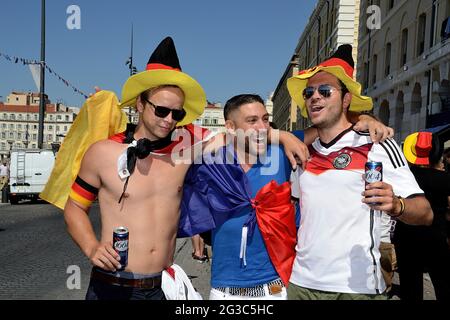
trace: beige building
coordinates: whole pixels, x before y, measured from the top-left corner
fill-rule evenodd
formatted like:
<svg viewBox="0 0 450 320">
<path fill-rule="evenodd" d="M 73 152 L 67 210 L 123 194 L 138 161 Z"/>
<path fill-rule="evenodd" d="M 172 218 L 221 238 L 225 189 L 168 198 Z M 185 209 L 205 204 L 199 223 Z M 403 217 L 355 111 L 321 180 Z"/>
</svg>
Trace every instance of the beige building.
<svg viewBox="0 0 450 320">
<path fill-rule="evenodd" d="M 358 53 L 358 71 L 357 78 L 362 84 L 366 94 L 374 98 L 374 114 L 396 130 L 396 140 L 400 142 L 410 133 L 424 128 L 433 127 L 450 123 L 450 40 L 445 40 L 445 31 L 450 13 L 450 0 L 403 0 L 375 1 L 361 0 L 361 7 L 360 33 Z M 375 28 L 368 29 L 366 23 L 370 15 L 365 13 L 369 5 L 377 5 L 381 10 L 379 29 Z"/>
<path fill-rule="evenodd" d="M 18 92 L 10 92 L 12 93 L 8 95 L 6 99 L 6 104 L 9 105 L 30 106 L 28 105 L 35 106 L 39 106 L 40 102 L 40 93 L 34 93 L 30 92 L 26 93 Z M 45 99 L 47 104 L 49 104 L 48 96 L 44 93 L 44 97 Z"/>
<path fill-rule="evenodd" d="M 11 149 L 18 148 L 37 148 L 38 141 L 39 111 L 39 94 L 14 92 L 9 95 L 5 104 L 0 103 L 0 158 L 8 157 Z M 78 112 L 78 109 L 66 107 L 61 104 L 52 104 L 47 100 L 46 110 L 44 122 L 44 141 L 43 148 L 52 148 L 52 143 L 54 146 L 60 145 L 68 132 Z"/>
<path fill-rule="evenodd" d="M 211 103 L 209 101 L 202 116 L 195 121 L 194 124 L 208 129 L 213 132 L 220 132 L 224 131 L 225 125 L 224 115 L 223 111 L 224 111 L 220 103 Z"/>
<path fill-rule="evenodd" d="M 359 27 L 359 16 L 360 0 L 319 0 L 300 38 L 297 46 L 273 95 L 274 110 L 273 113 L 273 120 L 280 128 L 285 130 L 300 129 L 307 127 L 308 123 L 300 114 L 299 109 L 289 95 L 286 85 L 287 79 L 298 73 L 299 70 L 303 70 L 314 66 L 328 58 L 337 48 L 340 44 L 352 44 L 354 49 L 353 55 L 356 63 L 357 57 L 357 46 Z"/>
</svg>

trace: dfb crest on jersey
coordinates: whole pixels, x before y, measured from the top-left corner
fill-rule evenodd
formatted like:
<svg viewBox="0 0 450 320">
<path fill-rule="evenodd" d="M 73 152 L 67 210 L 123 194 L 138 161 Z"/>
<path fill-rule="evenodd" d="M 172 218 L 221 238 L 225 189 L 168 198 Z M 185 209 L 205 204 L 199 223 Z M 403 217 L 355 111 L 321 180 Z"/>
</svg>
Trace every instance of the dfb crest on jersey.
<svg viewBox="0 0 450 320">
<path fill-rule="evenodd" d="M 347 153 L 342 153 L 333 160 L 333 164 L 334 168 L 339 169 L 343 169 L 347 167 L 351 162 L 352 160 L 351 156 Z"/>
</svg>

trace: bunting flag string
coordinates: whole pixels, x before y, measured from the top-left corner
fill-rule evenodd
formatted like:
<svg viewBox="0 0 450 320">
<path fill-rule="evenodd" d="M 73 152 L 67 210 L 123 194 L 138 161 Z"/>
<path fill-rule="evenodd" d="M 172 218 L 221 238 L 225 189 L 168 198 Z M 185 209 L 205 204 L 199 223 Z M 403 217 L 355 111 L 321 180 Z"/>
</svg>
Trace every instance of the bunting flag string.
<svg viewBox="0 0 450 320">
<path fill-rule="evenodd" d="M 85 93 L 77 88 L 53 70 L 44 62 L 44 66 L 47 71 L 52 75 L 58 78 L 59 82 L 60 81 L 68 87 L 70 87 L 74 92 L 83 96 L 87 99 L 89 97 Z M 22 57 L 11 56 L 0 52 L 0 58 L 2 57 L 6 60 L 13 63 L 18 64 L 19 62 L 25 65 L 23 66 L 33 64 L 38 65 L 42 64 L 39 61 L 21 58 Z"/>
</svg>

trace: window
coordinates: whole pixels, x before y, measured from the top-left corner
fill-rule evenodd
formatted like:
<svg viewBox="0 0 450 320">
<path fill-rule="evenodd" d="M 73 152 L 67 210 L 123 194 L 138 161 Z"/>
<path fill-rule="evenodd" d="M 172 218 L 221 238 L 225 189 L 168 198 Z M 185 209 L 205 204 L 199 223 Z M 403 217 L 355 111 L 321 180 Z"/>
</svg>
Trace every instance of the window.
<svg viewBox="0 0 450 320">
<path fill-rule="evenodd" d="M 1 150 L 6 150 L 6 143 L 1 143 Z"/>
<path fill-rule="evenodd" d="M 394 6 L 395 4 L 395 1 L 393 0 L 389 0 L 389 7 L 388 7 L 390 11 Z"/>
<path fill-rule="evenodd" d="M 22 130 L 22 125 L 20 124 L 18 124 L 17 127 L 18 130 Z"/>
<path fill-rule="evenodd" d="M 57 120 L 62 120 L 62 116 L 60 115 L 58 115 L 57 118 Z"/>
<path fill-rule="evenodd" d="M 9 138 L 12 139 L 14 138 L 14 133 L 12 132 L 9 133 Z"/>
<path fill-rule="evenodd" d="M 15 120 L 16 119 L 15 114 L 11 114 L 10 116 L 10 120 Z"/>
<path fill-rule="evenodd" d="M 408 39 L 408 29 L 403 29 L 402 34 L 401 47 L 400 66 L 404 66 L 406 64 L 407 60 Z"/>
<path fill-rule="evenodd" d="M 6 139 L 6 134 L 7 133 L 3 132 L 2 131 L 1 136 L 2 139 Z"/>
<path fill-rule="evenodd" d="M 38 130 L 38 126 L 37 125 L 33 125 L 33 130 Z"/>
<path fill-rule="evenodd" d="M 51 115 L 49 116 L 50 120 L 51 121 L 55 120 L 54 119 L 53 115 Z"/>
<path fill-rule="evenodd" d="M 22 114 L 19 114 L 18 116 L 18 120 L 23 120 L 23 118 Z"/>
<path fill-rule="evenodd" d="M 7 115 L 5 112 L 3 115 L 3 119 L 6 120 L 8 119 Z"/>
<path fill-rule="evenodd" d="M 17 139 L 22 139 L 22 133 L 17 133 Z"/>
<path fill-rule="evenodd" d="M 419 16 L 418 28 L 417 45 L 417 56 L 421 55 L 424 51 L 425 47 L 425 43 L 426 23 L 426 14 L 424 13 Z"/>
<path fill-rule="evenodd" d="M 371 84 L 374 85 L 376 83 L 377 79 L 377 66 L 378 62 L 377 61 L 378 59 L 377 55 L 374 55 L 373 57 L 372 74 L 372 80 Z"/>
<path fill-rule="evenodd" d="M 368 68 L 369 66 L 367 62 L 365 62 L 363 66 L 363 78 L 362 89 L 364 90 L 368 88 L 369 71 Z"/>
<path fill-rule="evenodd" d="M 33 134 L 32 137 L 33 140 L 37 140 L 37 134 Z"/>
<path fill-rule="evenodd" d="M 3 123 L 2 126 L 3 129 L 6 129 L 7 128 L 7 124 Z"/>
<path fill-rule="evenodd" d="M 66 117 L 66 121 L 70 121 L 70 116 L 68 115 L 66 115 L 65 119 Z"/>
<path fill-rule="evenodd" d="M 47 140 L 48 141 L 53 141 L 53 135 L 49 134 Z"/>
<path fill-rule="evenodd" d="M 48 128 L 48 130 L 52 131 L 53 130 L 53 126 L 51 125 L 49 125 Z"/>
<path fill-rule="evenodd" d="M 38 121 L 38 116 L 36 113 L 34 116 L 34 120 L 37 121 Z"/>
<path fill-rule="evenodd" d="M 69 127 L 65 126 L 64 127 L 64 132 L 67 132 L 67 128 Z"/>
<path fill-rule="evenodd" d="M 10 130 L 14 130 L 14 124 L 10 124 L 9 127 Z"/>
<path fill-rule="evenodd" d="M 390 74 L 391 62 L 391 43 L 387 43 L 385 53 L 385 76 L 387 76 Z"/>
</svg>

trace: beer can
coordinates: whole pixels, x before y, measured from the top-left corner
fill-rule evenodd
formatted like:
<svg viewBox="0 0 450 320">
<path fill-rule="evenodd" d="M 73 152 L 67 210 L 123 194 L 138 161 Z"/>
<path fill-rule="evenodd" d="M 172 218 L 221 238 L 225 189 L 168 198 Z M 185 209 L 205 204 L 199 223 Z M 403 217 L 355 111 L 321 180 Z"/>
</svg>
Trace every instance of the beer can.
<svg viewBox="0 0 450 320">
<path fill-rule="evenodd" d="M 374 183 L 379 181 L 383 181 L 383 167 L 381 162 L 376 162 L 370 161 L 365 164 L 365 187 L 369 184 Z"/>
<path fill-rule="evenodd" d="M 120 257 L 120 259 L 121 269 L 118 269 L 118 271 L 123 271 L 127 265 L 128 263 L 128 249 L 129 233 L 128 228 L 124 227 L 118 227 L 113 230 L 113 247 Z"/>
</svg>

